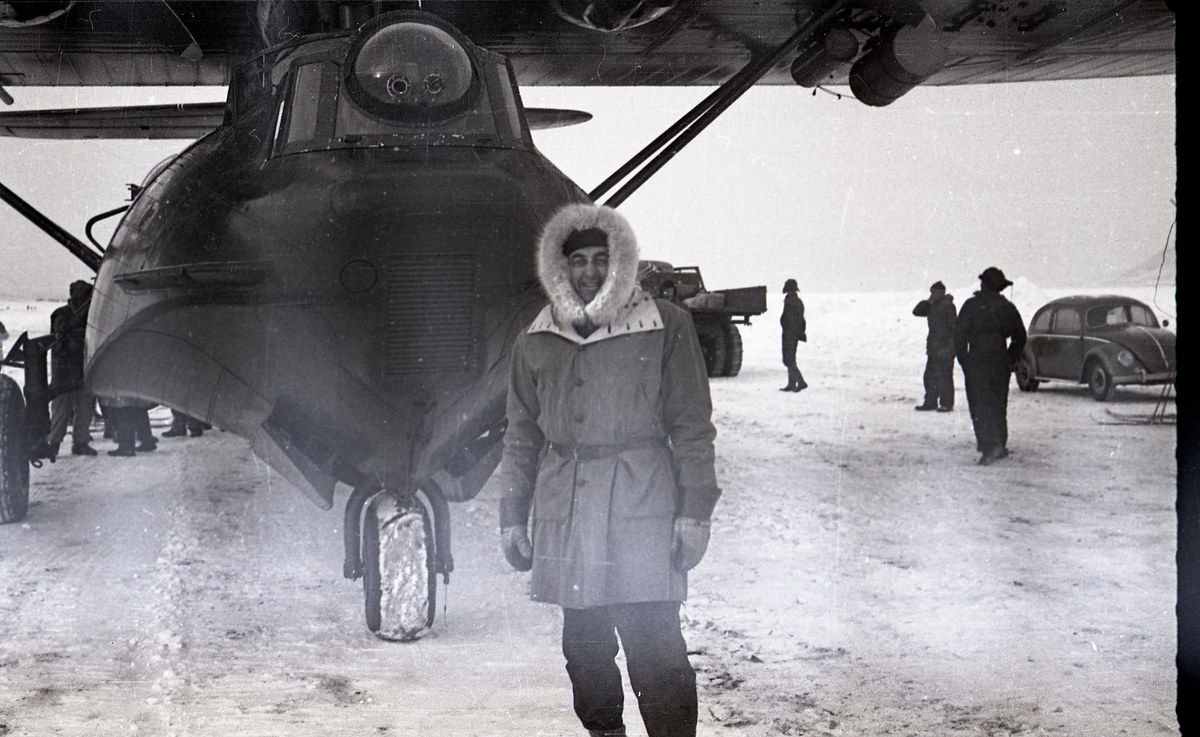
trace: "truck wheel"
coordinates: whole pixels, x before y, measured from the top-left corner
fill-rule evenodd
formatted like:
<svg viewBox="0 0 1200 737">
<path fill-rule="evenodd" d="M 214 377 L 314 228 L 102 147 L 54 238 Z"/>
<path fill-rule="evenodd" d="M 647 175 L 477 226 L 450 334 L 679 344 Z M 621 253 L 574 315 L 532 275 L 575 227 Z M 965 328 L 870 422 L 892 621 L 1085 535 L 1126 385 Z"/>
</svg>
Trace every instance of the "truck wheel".
<svg viewBox="0 0 1200 737">
<path fill-rule="evenodd" d="M 710 378 L 724 375 L 727 359 L 725 334 L 720 325 L 711 323 L 697 323 L 696 328 L 706 367 L 707 374 Z"/>
<path fill-rule="evenodd" d="M 28 507 L 29 483 L 29 468 L 25 418 L 25 407 L 23 395 L 17 382 L 8 376 L 0 374 L 0 523 L 18 522 L 25 518 Z"/>
<path fill-rule="evenodd" d="M 743 347 L 740 333 L 736 325 L 732 323 L 728 323 L 723 326 L 726 346 L 726 363 L 723 375 L 729 377 L 737 376 L 741 368 L 743 356 Z"/>
<path fill-rule="evenodd" d="M 432 573 L 433 541 L 432 526 L 428 510 L 414 497 L 401 497 L 388 493 L 379 494 L 368 506 L 363 524 L 363 581 L 367 627 L 381 639 L 403 641 L 415 639 L 432 625 L 435 609 L 436 579 Z"/>
</svg>

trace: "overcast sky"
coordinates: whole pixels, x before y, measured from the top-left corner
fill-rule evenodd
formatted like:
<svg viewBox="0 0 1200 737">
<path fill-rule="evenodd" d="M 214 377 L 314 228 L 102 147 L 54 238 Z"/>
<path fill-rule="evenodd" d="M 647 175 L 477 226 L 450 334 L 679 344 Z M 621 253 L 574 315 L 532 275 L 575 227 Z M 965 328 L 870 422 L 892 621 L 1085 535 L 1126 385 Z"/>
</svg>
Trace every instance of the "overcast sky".
<svg viewBox="0 0 1200 737">
<path fill-rule="evenodd" d="M 754 88 L 621 207 L 638 234 L 644 257 L 701 266 L 710 288 L 768 284 L 777 289 L 787 277 L 797 278 L 803 291 L 921 290 L 937 279 L 961 290 L 987 265 L 1045 287 L 1153 286 L 1175 215 L 1175 77 L 1144 78 L 917 89 L 885 109 L 868 108 L 852 99 L 790 86 Z M 139 182 L 152 165 L 182 149 L 188 142 L 58 142 L 2 138 L 0 147 L 0 180 L 82 239 L 88 217 L 123 204 L 127 182 Z M 579 108 L 596 116 L 590 123 L 534 134 L 542 152 L 587 191 L 709 93 L 707 88 L 633 89 L 526 89 L 525 105 Z M 91 274 L 55 243 L 0 203 L 0 296 L 64 295 L 68 282 Z M 89 105 L 145 104 L 186 99 L 224 99 L 222 90 L 17 89 L 11 110 Z M 106 239 L 112 228 L 99 226 L 96 233 Z"/>
</svg>

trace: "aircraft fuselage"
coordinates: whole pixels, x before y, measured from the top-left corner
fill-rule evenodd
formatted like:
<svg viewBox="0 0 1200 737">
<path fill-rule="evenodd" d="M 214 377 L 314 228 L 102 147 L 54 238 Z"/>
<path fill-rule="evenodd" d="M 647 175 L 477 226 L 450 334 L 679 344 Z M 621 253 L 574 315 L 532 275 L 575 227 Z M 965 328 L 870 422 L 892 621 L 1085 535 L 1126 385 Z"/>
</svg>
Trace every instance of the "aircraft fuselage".
<svg viewBox="0 0 1200 737">
<path fill-rule="evenodd" d="M 356 485 L 373 478 L 386 488 L 410 488 L 450 467 L 459 473 L 479 459 L 471 454 L 471 442 L 502 421 L 507 358 L 513 339 L 544 301 L 535 276 L 534 246 L 542 224 L 562 205 L 586 196 L 534 149 L 514 81 L 504 58 L 472 46 L 448 26 L 420 14 L 384 16 L 355 33 L 327 35 L 268 52 L 242 69 L 231 87 L 226 124 L 149 177 L 116 232 L 98 274 L 89 323 L 87 371 L 90 388 L 100 397 L 161 403 L 249 439 L 256 452 L 323 506 L 331 504 L 334 480 Z"/>
</svg>

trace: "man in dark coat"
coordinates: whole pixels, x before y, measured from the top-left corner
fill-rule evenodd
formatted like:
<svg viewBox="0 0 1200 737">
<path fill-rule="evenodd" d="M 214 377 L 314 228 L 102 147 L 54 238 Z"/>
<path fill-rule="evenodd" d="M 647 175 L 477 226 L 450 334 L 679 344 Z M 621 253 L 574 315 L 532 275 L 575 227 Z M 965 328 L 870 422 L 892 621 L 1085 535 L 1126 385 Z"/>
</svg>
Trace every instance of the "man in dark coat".
<svg viewBox="0 0 1200 737">
<path fill-rule="evenodd" d="M 913 310 L 913 315 L 928 318 L 928 335 L 926 344 L 927 360 L 923 378 L 925 391 L 924 403 L 915 407 L 919 411 L 935 410 L 942 412 L 952 411 L 954 404 L 954 392 L 953 373 L 955 356 L 954 329 L 957 314 L 952 295 L 947 294 L 945 285 L 940 280 L 931 286 L 929 299 L 920 301 Z"/>
<path fill-rule="evenodd" d="M 624 736 L 622 678 L 616 662 L 618 635 L 649 737 L 693 737 L 698 719 L 695 677 L 680 628 L 679 608 L 687 593 L 687 571 L 698 563 L 707 548 L 710 516 L 720 493 L 715 480 L 711 403 L 704 361 L 693 323 L 685 310 L 643 292 L 637 282 L 638 249 L 629 224 L 611 208 L 580 204 L 565 207 L 547 224 L 539 243 L 538 275 L 551 302 L 514 343 L 501 474 L 500 524 L 503 553 L 516 570 L 532 570 L 531 597 L 563 608 L 562 647 L 573 689 L 575 713 L 592 736 Z"/>
<path fill-rule="evenodd" d="M 783 289 L 785 295 L 784 308 L 781 317 L 783 362 L 788 371 L 788 384 L 781 391 L 799 392 L 808 386 L 796 364 L 796 352 L 798 342 L 806 342 L 806 323 L 804 315 L 804 304 L 798 296 L 798 285 L 795 279 L 787 279 Z"/>
<path fill-rule="evenodd" d="M 980 276 L 981 290 L 963 304 L 954 329 L 954 339 L 956 354 L 964 373 L 968 403 L 977 441 L 977 448 L 982 454 L 978 464 L 986 465 L 1008 456 L 1006 409 L 1011 371 L 1020 357 L 1026 340 L 1026 331 L 1018 309 L 999 292 L 1012 284 L 997 267 L 989 267 Z"/>
<path fill-rule="evenodd" d="M 52 459 L 57 457 L 59 447 L 66 434 L 67 426 L 72 425 L 72 455 L 95 456 L 98 452 L 91 447 L 90 425 L 94 414 L 95 397 L 84 388 L 84 357 L 86 328 L 93 286 L 86 281 L 74 281 L 69 288 L 69 300 L 67 304 L 54 310 L 51 315 L 51 330 L 56 339 L 51 350 L 51 382 L 53 386 L 73 387 L 68 391 L 58 395 L 51 401 L 51 430 L 45 441 L 44 454 Z"/>
</svg>

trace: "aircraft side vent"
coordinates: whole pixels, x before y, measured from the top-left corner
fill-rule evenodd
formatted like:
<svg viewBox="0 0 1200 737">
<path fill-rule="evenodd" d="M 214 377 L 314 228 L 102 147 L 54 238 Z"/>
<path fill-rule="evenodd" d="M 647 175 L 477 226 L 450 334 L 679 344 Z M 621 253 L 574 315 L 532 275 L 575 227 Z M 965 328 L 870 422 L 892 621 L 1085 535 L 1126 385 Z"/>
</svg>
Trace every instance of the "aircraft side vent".
<svg viewBox="0 0 1200 737">
<path fill-rule="evenodd" d="M 474 280 L 475 259 L 472 255 L 432 255 L 396 256 L 389 261 L 386 342 L 386 374 L 390 376 L 412 374 L 467 371 L 470 367 L 473 343 L 472 314 L 475 299 Z"/>
</svg>

